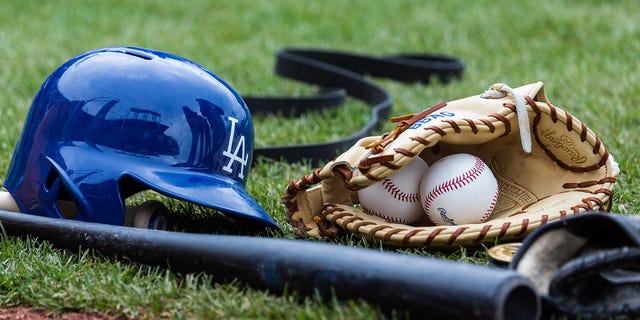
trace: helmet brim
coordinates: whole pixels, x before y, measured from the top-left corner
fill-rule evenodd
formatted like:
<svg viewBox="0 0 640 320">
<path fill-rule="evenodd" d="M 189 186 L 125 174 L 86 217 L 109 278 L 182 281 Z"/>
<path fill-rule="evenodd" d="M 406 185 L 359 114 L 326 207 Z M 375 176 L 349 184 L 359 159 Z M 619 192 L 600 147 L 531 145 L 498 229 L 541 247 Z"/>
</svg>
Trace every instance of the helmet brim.
<svg viewBox="0 0 640 320">
<path fill-rule="evenodd" d="M 120 154 L 121 160 L 126 163 L 126 169 L 122 170 L 122 164 L 114 161 L 109 157 L 104 157 L 104 153 L 111 151 L 107 148 L 103 148 L 100 154 L 83 147 L 75 146 L 72 152 L 66 152 L 60 153 L 65 165 L 61 165 L 53 159 L 48 159 L 63 180 L 71 196 L 84 194 L 78 188 L 82 187 L 91 189 L 90 184 L 100 185 L 103 192 L 100 198 L 104 198 L 101 207 L 88 210 L 110 210 L 115 208 L 105 208 L 111 205 L 117 199 L 121 199 L 132 194 L 120 194 L 131 188 L 125 184 L 129 178 L 144 186 L 133 188 L 134 193 L 146 189 L 152 190 L 168 197 L 215 209 L 232 217 L 236 217 L 265 225 L 271 228 L 278 229 L 277 225 L 269 215 L 254 198 L 245 191 L 241 183 L 231 178 L 210 172 L 200 171 L 192 167 L 188 168 L 178 165 L 157 164 L 153 159 L 148 159 L 130 155 Z M 80 209 L 85 207 L 82 197 L 74 197 Z M 90 219 L 101 219 L 109 215 L 98 215 L 94 213 Z M 70 165 L 74 169 L 69 172 L 63 169 Z M 113 187 L 103 187 L 109 184 Z M 74 177 L 69 176 L 70 172 Z"/>
<path fill-rule="evenodd" d="M 258 222 L 274 229 L 278 229 L 276 224 L 269 215 L 254 198 L 247 193 L 235 180 L 214 174 L 189 171 L 185 173 L 183 169 L 174 172 L 154 170 L 127 174 L 157 192 L 169 197 L 216 209 L 224 213 Z"/>
</svg>

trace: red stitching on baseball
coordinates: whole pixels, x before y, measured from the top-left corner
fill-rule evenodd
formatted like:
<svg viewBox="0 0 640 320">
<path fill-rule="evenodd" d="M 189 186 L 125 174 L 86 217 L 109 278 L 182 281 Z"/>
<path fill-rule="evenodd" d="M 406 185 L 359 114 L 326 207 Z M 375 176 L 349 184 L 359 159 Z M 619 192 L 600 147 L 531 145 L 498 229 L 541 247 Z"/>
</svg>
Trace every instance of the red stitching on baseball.
<svg viewBox="0 0 640 320">
<path fill-rule="evenodd" d="M 384 189 L 392 195 L 396 199 L 400 201 L 409 202 L 418 202 L 420 197 L 418 193 L 407 193 L 403 191 L 395 185 L 393 181 L 389 179 L 385 179 L 382 183 Z"/>
<path fill-rule="evenodd" d="M 486 167 L 482 161 L 482 160 L 476 157 L 476 161 L 473 167 L 469 170 L 463 173 L 459 176 L 453 178 L 449 180 L 443 182 L 432 189 L 428 194 L 424 202 L 424 206 L 427 212 L 428 212 L 433 201 L 439 196 L 443 195 L 444 193 L 456 190 L 476 180 L 485 169 Z M 493 203 L 490 210 L 493 210 L 494 203 Z"/>
<path fill-rule="evenodd" d="M 494 209 L 498 199 L 498 194 L 499 190 L 497 185 L 490 205 L 485 213 L 480 220 L 480 222 L 482 222 L 486 221 L 493 212 Z"/>
</svg>

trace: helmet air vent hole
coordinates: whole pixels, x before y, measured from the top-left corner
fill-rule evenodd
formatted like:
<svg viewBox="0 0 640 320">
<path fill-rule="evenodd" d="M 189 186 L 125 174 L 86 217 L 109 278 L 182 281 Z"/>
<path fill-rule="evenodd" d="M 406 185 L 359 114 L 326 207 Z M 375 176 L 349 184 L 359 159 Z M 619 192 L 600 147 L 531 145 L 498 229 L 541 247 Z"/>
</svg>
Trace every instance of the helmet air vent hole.
<svg viewBox="0 0 640 320">
<path fill-rule="evenodd" d="M 51 169 L 47 175 L 46 178 L 45 183 L 45 187 L 47 191 L 49 191 L 53 188 L 54 184 L 58 179 L 58 176 L 55 170 Z"/>
<path fill-rule="evenodd" d="M 64 184 L 60 179 L 56 171 L 52 167 L 46 177 L 45 184 L 46 192 L 49 193 L 51 198 L 55 199 L 56 206 L 61 216 L 67 219 L 73 219 L 77 217 L 78 213 L 78 208 L 69 195 Z"/>
<path fill-rule="evenodd" d="M 76 205 L 73 201 L 65 200 L 59 200 L 55 203 L 60 213 L 64 218 L 69 219 L 75 219 L 77 216 L 79 211 Z"/>
<path fill-rule="evenodd" d="M 146 60 L 152 60 L 153 58 L 152 56 L 142 51 L 135 50 L 131 49 L 128 49 L 123 53 L 133 56 Z"/>
</svg>

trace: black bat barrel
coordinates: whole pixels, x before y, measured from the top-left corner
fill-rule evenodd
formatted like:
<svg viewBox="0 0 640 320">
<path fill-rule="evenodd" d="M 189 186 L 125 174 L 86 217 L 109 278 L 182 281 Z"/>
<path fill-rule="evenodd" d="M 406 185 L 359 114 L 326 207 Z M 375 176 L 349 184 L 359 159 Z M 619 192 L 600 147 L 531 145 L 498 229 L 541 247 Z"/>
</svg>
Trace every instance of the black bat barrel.
<svg viewBox="0 0 640 320">
<path fill-rule="evenodd" d="M 278 293 L 295 291 L 305 295 L 318 293 L 324 297 L 336 296 L 341 299 L 363 299 L 386 310 L 408 311 L 415 317 L 435 319 L 538 319 L 540 314 L 540 299 L 529 279 L 513 271 L 424 257 L 314 242 L 258 237 L 196 234 L 140 229 L 50 218 L 0 211 L 0 219 L 8 236 L 32 235 L 67 249 L 88 248 L 97 250 L 104 254 L 127 258 L 141 263 L 169 267 L 176 272 L 207 272 L 218 281 L 240 280 L 258 289 L 267 289 L 271 292 Z"/>
</svg>

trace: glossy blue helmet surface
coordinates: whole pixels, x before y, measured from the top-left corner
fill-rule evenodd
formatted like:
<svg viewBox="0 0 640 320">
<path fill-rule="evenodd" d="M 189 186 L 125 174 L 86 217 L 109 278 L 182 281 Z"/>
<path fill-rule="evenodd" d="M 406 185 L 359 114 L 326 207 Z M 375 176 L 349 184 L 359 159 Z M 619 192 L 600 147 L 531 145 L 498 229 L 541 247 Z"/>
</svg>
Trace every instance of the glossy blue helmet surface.
<svg viewBox="0 0 640 320">
<path fill-rule="evenodd" d="M 277 226 L 264 210 L 244 189 L 252 158 L 254 134 L 250 113 L 240 96 L 218 76 L 193 62 L 168 53 L 142 48 L 118 47 L 89 51 L 66 62 L 48 77 L 34 98 L 22 135 L 15 149 L 4 186 L 13 196 L 22 212 L 45 216 L 120 225 L 124 222 L 124 199 L 137 192 L 150 189 L 170 197 L 213 208 L 231 215 L 259 222 L 272 227 Z M 71 200 L 77 208 L 77 215 L 70 217 L 61 211 L 60 200 Z"/>
</svg>

